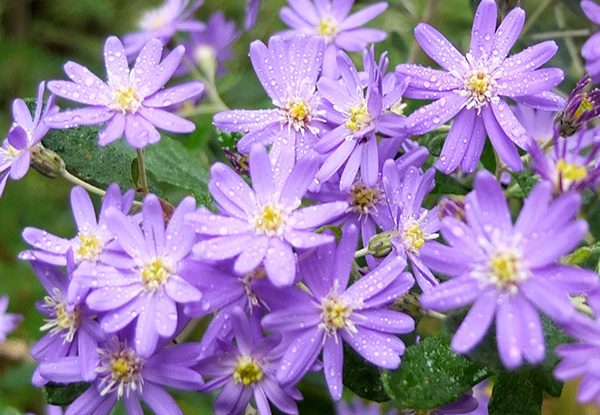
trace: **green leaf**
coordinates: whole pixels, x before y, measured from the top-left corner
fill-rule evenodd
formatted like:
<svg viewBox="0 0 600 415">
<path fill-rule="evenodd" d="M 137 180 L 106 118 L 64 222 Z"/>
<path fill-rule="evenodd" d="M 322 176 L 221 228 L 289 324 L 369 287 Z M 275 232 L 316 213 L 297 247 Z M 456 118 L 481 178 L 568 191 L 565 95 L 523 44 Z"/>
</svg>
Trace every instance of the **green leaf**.
<svg viewBox="0 0 600 415">
<path fill-rule="evenodd" d="M 442 133 L 428 134 L 422 139 L 420 144 L 425 146 L 429 151 L 432 156 L 437 157 L 440 155 L 445 141 L 449 133 L 445 132 L 446 133 Z"/>
<path fill-rule="evenodd" d="M 435 408 L 458 399 L 475 385 L 492 374 L 488 368 L 473 362 L 457 354 L 451 350 L 447 339 L 441 336 L 424 338 L 420 343 L 408 347 L 403 357 L 400 368 L 393 372 L 385 372 L 383 376 L 383 383 L 388 394 L 400 405 L 413 409 L 421 410 Z"/>
<path fill-rule="evenodd" d="M 190 152 L 180 143 L 168 137 L 163 136 L 159 143 L 155 145 L 146 147 L 145 152 L 145 161 L 147 169 L 154 177 L 157 181 L 169 184 L 190 191 L 200 204 L 206 206 L 210 206 L 212 202 L 207 186 L 210 177 L 207 169 L 201 163 L 199 159 Z"/>
<path fill-rule="evenodd" d="M 233 152 L 237 152 L 236 148 L 237 142 L 244 135 L 240 133 L 221 131 L 223 130 L 217 130 L 217 138 L 221 146 L 222 147 L 227 149 Z"/>
<path fill-rule="evenodd" d="M 543 399 L 543 392 L 542 388 L 532 383 L 526 373 L 516 372 L 506 372 L 501 374 L 496 378 L 488 408 L 489 415 L 540 415 Z"/>
<path fill-rule="evenodd" d="M 473 189 L 469 186 L 459 181 L 453 177 L 444 174 L 436 170 L 435 181 L 435 187 L 431 193 L 434 194 L 442 194 L 446 195 L 450 194 L 459 195 L 465 195 Z"/>
<path fill-rule="evenodd" d="M 523 171 L 518 173 L 510 172 L 510 173 L 513 178 L 518 184 L 522 191 L 524 195 L 524 197 L 528 196 L 530 192 L 535 185 L 538 181 L 533 172 L 530 168 L 526 167 Z"/>
<path fill-rule="evenodd" d="M 89 388 L 91 384 L 84 382 L 73 383 L 67 385 L 50 382 L 42 388 L 42 393 L 46 402 L 51 405 L 64 406 L 69 405 Z"/>
<path fill-rule="evenodd" d="M 121 139 L 105 147 L 101 147 L 97 144 L 99 127 L 91 126 L 89 127 L 80 127 L 64 130 L 51 130 L 43 141 L 43 145 L 59 154 L 65 162 L 69 171 L 78 177 L 98 187 L 105 189 L 113 182 L 119 183 L 122 190 L 135 188 L 131 175 L 131 162 L 135 157 L 135 150 L 128 145 L 125 141 Z"/>
<path fill-rule="evenodd" d="M 482 154 L 480 160 L 485 169 L 489 171 L 493 174 L 495 173 L 497 166 L 495 152 L 490 140 L 486 140 Z"/>
<path fill-rule="evenodd" d="M 564 383 L 554 378 L 552 371 L 553 371 L 553 368 L 539 367 L 534 367 L 527 370 L 530 381 L 535 385 L 541 387 L 545 391 L 551 395 L 555 397 L 559 397 L 561 395 Z"/>
<path fill-rule="evenodd" d="M 390 399 L 384 388 L 381 378 L 381 370 L 364 359 L 355 351 L 344 342 L 344 355 L 343 382 L 345 386 L 361 397 L 372 401 L 381 402 L 389 401 Z"/>
<path fill-rule="evenodd" d="M 578 249 L 574 252 L 562 258 L 561 262 L 566 265 L 578 265 L 584 262 L 589 258 L 592 253 L 592 249 L 586 246 Z"/>
</svg>

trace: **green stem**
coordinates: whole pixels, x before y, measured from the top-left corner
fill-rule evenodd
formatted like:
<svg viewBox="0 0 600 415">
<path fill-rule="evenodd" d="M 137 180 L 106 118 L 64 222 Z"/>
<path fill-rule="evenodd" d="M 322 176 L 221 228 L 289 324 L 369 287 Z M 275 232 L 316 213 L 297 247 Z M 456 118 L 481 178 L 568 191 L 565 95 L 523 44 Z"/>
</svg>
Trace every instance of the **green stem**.
<svg viewBox="0 0 600 415">
<path fill-rule="evenodd" d="M 229 110 L 229 108 L 224 102 L 220 96 L 217 90 L 216 85 L 216 81 L 214 75 L 208 77 L 203 75 L 189 58 L 184 56 L 183 62 L 190 71 L 194 77 L 196 79 L 200 81 L 204 84 L 207 96 L 214 106 L 215 112 L 219 112 Z"/>
<path fill-rule="evenodd" d="M 573 30 L 555 31 L 545 32 L 534 34 L 530 37 L 534 40 L 539 41 L 549 40 L 559 38 L 587 37 L 593 33 L 593 31 L 589 29 L 581 29 L 577 30 Z"/>
<path fill-rule="evenodd" d="M 566 46 L 572 61 L 572 64 L 576 73 L 576 78 L 578 79 L 584 76 L 585 72 L 584 66 L 579 53 L 579 49 L 576 45 L 572 37 L 566 37 L 565 42 Z M 566 23 L 564 15 L 561 7 L 555 7 L 555 15 L 559 28 L 563 31 L 566 27 Z"/>
<path fill-rule="evenodd" d="M 141 186 L 142 190 L 142 194 L 145 195 L 149 193 L 149 189 L 147 181 L 147 177 L 144 159 L 144 150 L 142 149 L 136 149 L 140 178 Z"/>
<path fill-rule="evenodd" d="M 89 192 L 103 197 L 106 193 L 106 191 L 90 184 L 69 173 L 66 169 L 60 169 L 60 176 L 64 179 L 73 184 L 77 186 L 81 186 Z M 141 207 L 142 203 L 137 201 L 133 201 L 133 206 L 137 207 Z"/>
<path fill-rule="evenodd" d="M 520 36 L 523 37 L 533 25 L 541 15 L 554 1 L 555 0 L 547 0 L 543 2 L 542 2 L 536 10 L 532 13 L 524 27 L 522 31 Z"/>
<path fill-rule="evenodd" d="M 369 254 L 370 252 L 368 246 L 367 246 L 355 252 L 354 257 L 354 258 L 358 258 L 363 257 Z"/>
</svg>

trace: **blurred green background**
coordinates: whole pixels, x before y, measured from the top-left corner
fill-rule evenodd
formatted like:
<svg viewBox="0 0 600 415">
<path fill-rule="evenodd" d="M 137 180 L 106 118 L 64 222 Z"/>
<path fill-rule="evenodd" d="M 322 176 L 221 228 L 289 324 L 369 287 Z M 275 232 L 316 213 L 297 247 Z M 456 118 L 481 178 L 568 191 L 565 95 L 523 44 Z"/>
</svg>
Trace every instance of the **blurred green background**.
<svg viewBox="0 0 600 415">
<path fill-rule="evenodd" d="M 158 0 L 0 0 L 0 138 L 5 136 L 12 119 L 10 108 L 12 100 L 18 97 L 35 97 L 39 81 L 66 78 L 61 67 L 68 59 L 87 66 L 104 79 L 102 47 L 107 36 L 114 34 L 121 36 L 136 29 L 137 20 L 145 10 L 163 3 Z M 4 414 L 2 407 L 7 403 L 22 412 L 42 413 L 43 400 L 39 391 L 30 386 L 30 376 L 35 366 L 28 354 L 28 349 L 41 335 L 39 329 L 43 320 L 33 304 L 46 294 L 27 264 L 17 260 L 17 254 L 27 248 L 20 236 L 24 226 L 41 227 L 55 234 L 71 238 L 75 232 L 68 202 L 69 184 L 59 179 L 51 180 L 31 171 L 22 181 L 9 182 L 0 203 L 0 294 L 10 294 L 11 300 L 9 311 L 23 314 L 26 320 L 0 349 L 0 415 Z M 387 31 L 391 35 L 377 47 L 377 53 L 388 50 L 392 68 L 410 58 L 419 63 L 432 64 L 414 42 L 412 31 L 416 23 L 425 19 L 441 31 L 462 51 L 467 50 L 473 13 L 472 0 L 389 0 L 390 8 L 370 25 Z M 228 64 L 230 74 L 218 79 L 218 88 L 225 102 L 232 108 L 263 108 L 269 106 L 269 100 L 255 76 L 248 58 L 248 44 L 256 38 L 266 42 L 271 34 L 286 27 L 278 17 L 279 9 L 286 4 L 286 0 L 263 0 L 257 27 L 241 36 L 234 46 L 236 58 Z M 534 21 L 528 25 L 515 50 L 537 43 L 540 33 L 593 27 L 580 12 L 577 1 L 525 0 L 522 5 Z M 221 156 L 215 143 L 210 114 L 194 119 L 198 126 L 197 132 L 179 139 L 198 156 L 198 162 L 207 166 Z M 584 73 L 579 51 L 585 37 L 558 40 L 560 51 L 550 63 L 565 70 L 567 77 L 560 90 L 566 94 Z M 301 388 L 307 402 L 301 407 L 301 414 L 330 413 L 331 406 L 320 376 L 308 379 Z M 240 27 L 244 17 L 245 0 L 206 0 L 196 15 L 205 22 L 213 11 L 220 9 Z M 561 400 L 549 399 L 546 403 L 545 414 L 595 414 L 597 409 L 581 407 L 574 402 L 574 385 L 567 385 Z M 186 393 L 179 394 L 185 414 L 211 413 L 212 397 Z M 356 0 L 358 8 L 375 2 Z"/>
</svg>

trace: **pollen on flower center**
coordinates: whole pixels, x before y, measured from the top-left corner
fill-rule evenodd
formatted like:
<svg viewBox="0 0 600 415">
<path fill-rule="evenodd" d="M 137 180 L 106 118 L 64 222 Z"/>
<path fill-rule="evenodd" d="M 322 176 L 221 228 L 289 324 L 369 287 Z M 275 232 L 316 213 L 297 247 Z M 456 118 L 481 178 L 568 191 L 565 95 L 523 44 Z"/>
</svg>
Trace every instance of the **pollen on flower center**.
<svg viewBox="0 0 600 415">
<path fill-rule="evenodd" d="M 122 86 L 117 88 L 113 91 L 112 102 L 111 108 L 112 108 L 125 114 L 135 114 L 141 106 L 142 100 L 138 93 L 133 87 L 129 86 L 129 87 Z"/>
<path fill-rule="evenodd" d="M 159 257 L 152 262 L 146 264 L 142 267 L 141 274 L 142 281 L 146 289 L 150 291 L 155 291 L 159 288 L 165 283 L 166 283 L 172 272 L 163 259 Z"/>
<path fill-rule="evenodd" d="M 361 130 L 364 128 L 369 126 L 372 120 L 372 117 L 368 110 L 367 106 L 365 102 L 361 102 L 361 103 L 349 109 L 349 116 L 345 124 L 347 128 L 354 132 Z"/>
<path fill-rule="evenodd" d="M 284 230 L 286 221 L 288 214 L 287 210 L 280 204 L 275 203 L 265 205 L 261 210 L 257 212 L 251 222 L 252 225 L 256 233 L 271 236 L 281 236 Z"/>
<path fill-rule="evenodd" d="M 366 187 L 362 181 L 358 181 L 349 188 L 348 195 L 349 193 L 348 201 L 350 206 L 347 210 L 358 213 L 361 215 L 366 215 L 373 211 L 377 211 L 377 207 L 376 205 L 384 199 L 384 195 L 377 183 L 374 187 Z"/>
<path fill-rule="evenodd" d="M 323 17 L 319 22 L 315 30 L 317 34 L 321 35 L 321 36 L 325 37 L 327 43 L 331 42 L 339 32 L 339 23 L 332 17 Z"/>
<path fill-rule="evenodd" d="M 564 159 L 560 159 L 556 164 L 556 168 L 557 172 L 561 176 L 563 180 L 576 181 L 583 180 L 587 178 L 588 172 L 585 166 L 567 163 Z"/>
<path fill-rule="evenodd" d="M 68 311 L 66 303 L 63 301 L 57 301 L 52 297 L 46 295 L 42 307 L 50 309 L 56 318 L 45 319 L 45 324 L 39 329 L 43 331 L 49 330 L 52 335 L 63 332 L 64 342 L 72 342 L 81 322 L 81 312 L 78 306 L 73 309 L 73 311 Z M 61 296 L 59 289 L 54 289 L 55 296 Z"/>
<path fill-rule="evenodd" d="M 499 97 L 497 96 L 495 91 L 497 84 L 494 74 L 485 66 L 481 64 L 467 73 L 464 79 L 463 88 L 460 92 L 461 95 L 469 98 L 469 102 L 467 104 L 467 108 L 475 108 L 479 110 L 490 102 L 499 100 Z"/>
<path fill-rule="evenodd" d="M 81 233 L 78 235 L 79 239 L 79 246 L 75 247 L 74 254 L 75 260 L 78 262 L 85 260 L 93 262 L 97 261 L 99 256 L 102 252 L 104 247 L 102 242 L 96 234 L 92 233 Z"/>
<path fill-rule="evenodd" d="M 500 288 L 506 289 L 512 292 L 517 291 L 517 285 L 528 278 L 529 274 L 522 264 L 522 253 L 516 249 L 512 248 L 499 250 L 490 255 L 488 262 L 488 269 L 490 281 Z"/>
<path fill-rule="evenodd" d="M 291 127 L 298 131 L 304 132 L 309 127 L 308 124 L 312 121 L 313 117 L 312 109 L 310 105 L 306 100 L 299 98 L 292 98 L 287 103 L 282 110 L 281 121 L 288 124 Z"/>
<path fill-rule="evenodd" d="M 324 329 L 329 334 L 336 334 L 338 330 L 343 328 L 352 333 L 357 331 L 352 320 L 350 318 L 353 312 L 353 307 L 341 300 L 337 294 L 338 288 L 338 282 L 336 279 L 332 292 L 327 297 L 323 298 L 319 308 L 322 310 L 321 315 L 322 321 L 318 327 Z"/>
<path fill-rule="evenodd" d="M 263 369 L 258 365 L 257 361 L 253 357 L 244 355 L 238 358 L 236 369 L 233 374 L 233 378 L 236 383 L 242 383 L 246 386 L 253 384 L 260 381 L 263 377 L 264 373 Z"/>
<path fill-rule="evenodd" d="M 428 212 L 424 211 L 418 219 L 410 219 L 405 223 L 401 233 L 401 237 L 406 250 L 415 254 L 418 254 L 420 250 L 428 240 L 432 240 L 438 238 L 439 234 L 435 233 L 427 235 L 420 225 L 425 218 Z"/>
<path fill-rule="evenodd" d="M 102 359 L 102 364 L 95 370 L 100 374 L 105 374 L 99 386 L 103 387 L 101 394 L 103 396 L 117 389 L 119 398 L 125 393 L 129 396 L 130 390 L 134 390 L 141 389 L 143 385 L 142 369 L 144 364 L 144 359 L 140 358 L 133 349 L 130 348 L 125 344 L 117 342 L 117 350 L 112 350 L 98 349 Z"/>
</svg>

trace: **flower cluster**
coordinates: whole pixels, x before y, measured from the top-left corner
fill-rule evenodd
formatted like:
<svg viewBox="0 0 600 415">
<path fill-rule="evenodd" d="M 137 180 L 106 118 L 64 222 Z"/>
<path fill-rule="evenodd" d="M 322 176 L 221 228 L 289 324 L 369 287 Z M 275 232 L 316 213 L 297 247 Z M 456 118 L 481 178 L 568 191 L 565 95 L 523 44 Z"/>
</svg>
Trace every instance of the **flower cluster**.
<svg viewBox="0 0 600 415">
<path fill-rule="evenodd" d="M 599 91 L 583 92 L 591 77 L 583 78 L 566 101 L 551 90 L 565 78 L 561 68 L 539 68 L 557 53 L 557 44 L 549 40 L 508 56 L 524 25 L 525 11 L 514 6 L 497 28 L 497 2 L 482 0 L 475 13 L 469 50 L 464 57 L 442 34 L 424 22 L 415 27 L 416 41 L 442 70 L 402 62 L 390 73 L 388 52 L 376 56 L 374 44 L 386 38 L 386 32 L 361 26 L 385 11 L 388 3 L 377 3 L 351 14 L 354 0 L 291 0 L 280 16 L 292 29 L 250 44 L 249 59 L 273 109 L 228 109 L 218 95 L 215 80 L 233 54 L 229 48 L 240 32 L 218 11 L 204 24 L 193 17 L 202 1 L 167 0 L 164 6 L 144 13 L 137 33 L 105 40 L 106 83 L 82 65 L 70 61 L 63 66 L 70 81 L 48 81 L 51 97 L 44 103 L 45 82 L 41 84 L 33 117 L 24 100 L 13 101 L 14 122 L 0 151 L 0 196 L 8 178 L 21 179 L 31 165 L 41 170 L 42 137 L 50 130 L 98 125 L 98 145 L 106 146 L 123 136 L 138 156 L 131 168 L 141 187 L 123 191 L 117 182 L 101 190 L 81 178 L 70 194 L 76 234 L 65 238 L 31 226 L 24 229 L 23 238 L 31 247 L 19 255 L 30 264 L 48 294 L 37 305 L 44 318 L 43 335 L 30 352 L 39 364 L 31 379 L 34 385 L 87 383 L 89 387 L 66 408 L 66 415 L 108 415 L 119 400 L 130 414 L 143 415 L 142 401 L 158 415 L 184 413 L 166 388 L 203 392 L 219 391 L 213 404 L 216 415 L 251 413 L 253 404 L 261 415 L 271 415 L 271 405 L 288 414 L 297 414 L 302 395 L 297 385 L 308 372 L 321 372 L 333 401 L 342 399 L 350 352 L 372 371 L 401 369 L 407 347 L 421 346 L 418 319 L 462 309 L 466 315 L 446 340 L 454 352 L 469 356 L 488 336 L 493 323 L 499 360 L 506 370 L 543 363 L 549 354 L 543 322 L 556 325 L 581 342 L 555 349 L 565 360 L 556 367 L 555 376 L 561 380 L 584 374 L 579 400 L 600 402 L 600 380 L 595 365 L 600 344 L 600 286 L 598 273 L 583 266 L 598 246 L 575 248 L 595 237 L 580 208 L 600 185 L 598 129 L 592 125 L 600 112 Z M 162 193 L 148 185 L 143 149 L 162 140 L 159 130 L 190 134 L 197 125 L 183 117 L 206 90 L 216 128 L 234 134 L 236 146 L 228 148 L 227 157 L 237 161 L 236 169 L 215 161 L 205 182 L 214 203 L 197 207 L 197 199 Z M 390 413 L 415 414 L 478 414 L 486 404 L 467 389 L 436 405 Z M 255 23 L 260 1 L 249 1 L 246 29 Z M 83 104 L 83 108 L 61 110 L 54 104 L 57 97 Z M 405 115 L 406 98 L 434 101 L 426 104 Z M 0 337 L 15 327 L 18 317 L 5 315 Z M 165 87 L 172 76 L 195 76 L 196 80 Z M 448 131 L 443 145 L 435 146 L 434 130 Z M 62 158 L 55 155 L 60 175 L 70 177 Z M 356 65 L 348 53 L 362 51 L 362 68 Z M 103 195 L 98 212 L 88 190 Z M 480 163 L 487 135 L 492 143 L 485 160 Z M 356 405 L 357 411 L 378 413 L 380 408 Z M 596 315 L 595 320 L 579 312 L 588 305 Z M 351 414 L 350 406 L 340 403 L 339 414 Z M 0 298 L 0 312 L 6 309 L 7 297 Z M 587 13 L 597 7 L 583 1 Z"/>
</svg>

